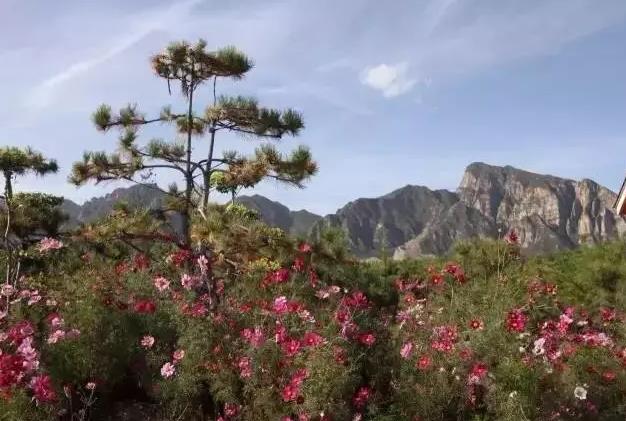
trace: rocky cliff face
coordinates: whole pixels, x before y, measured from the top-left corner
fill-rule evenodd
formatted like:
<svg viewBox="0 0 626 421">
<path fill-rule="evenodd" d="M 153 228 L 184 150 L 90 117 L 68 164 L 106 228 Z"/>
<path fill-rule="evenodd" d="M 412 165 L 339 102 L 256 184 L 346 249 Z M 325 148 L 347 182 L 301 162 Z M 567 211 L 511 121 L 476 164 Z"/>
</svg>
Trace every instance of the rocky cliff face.
<svg viewBox="0 0 626 421">
<path fill-rule="evenodd" d="M 496 223 L 501 230 L 515 229 L 519 235 L 522 246 L 530 251 L 542 252 L 565 248 L 571 248 L 583 243 L 593 243 L 616 238 L 626 230 L 626 224 L 622 218 L 616 216 L 611 208 L 616 198 L 616 194 L 590 180 L 575 181 L 551 176 L 535 174 L 510 167 L 498 167 L 475 162 L 467 167 L 457 192 L 461 201 L 467 205 L 476 209 Z"/>
</svg>

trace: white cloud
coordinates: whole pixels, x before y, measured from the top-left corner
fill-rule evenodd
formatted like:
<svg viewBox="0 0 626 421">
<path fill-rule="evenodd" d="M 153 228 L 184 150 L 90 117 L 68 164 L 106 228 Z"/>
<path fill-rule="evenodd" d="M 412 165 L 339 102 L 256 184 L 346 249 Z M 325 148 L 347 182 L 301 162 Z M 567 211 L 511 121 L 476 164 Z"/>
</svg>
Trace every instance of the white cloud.
<svg viewBox="0 0 626 421">
<path fill-rule="evenodd" d="M 384 63 L 373 67 L 369 67 L 364 70 L 361 75 L 361 82 L 365 85 L 377 90 L 381 91 L 384 97 L 389 98 L 395 97 L 409 92 L 418 81 L 410 77 L 408 73 L 408 67 L 407 63 L 401 63 L 390 65 Z"/>
</svg>

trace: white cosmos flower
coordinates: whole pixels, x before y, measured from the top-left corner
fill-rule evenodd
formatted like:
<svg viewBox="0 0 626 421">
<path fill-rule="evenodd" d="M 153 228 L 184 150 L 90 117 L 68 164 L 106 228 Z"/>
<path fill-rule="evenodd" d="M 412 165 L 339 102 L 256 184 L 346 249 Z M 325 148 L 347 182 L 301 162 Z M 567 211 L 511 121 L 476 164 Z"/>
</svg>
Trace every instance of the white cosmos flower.
<svg viewBox="0 0 626 421">
<path fill-rule="evenodd" d="M 576 399 L 582 400 L 586 400 L 587 396 L 587 389 L 581 386 L 577 386 L 574 390 L 574 395 Z"/>
</svg>

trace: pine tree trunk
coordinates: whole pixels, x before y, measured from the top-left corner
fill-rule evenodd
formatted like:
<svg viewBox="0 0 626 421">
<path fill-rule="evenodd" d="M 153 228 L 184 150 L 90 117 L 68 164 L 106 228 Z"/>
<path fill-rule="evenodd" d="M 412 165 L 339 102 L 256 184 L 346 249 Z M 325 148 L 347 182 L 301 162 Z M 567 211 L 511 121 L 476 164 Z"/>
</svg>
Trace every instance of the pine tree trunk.
<svg viewBox="0 0 626 421">
<path fill-rule="evenodd" d="M 188 98 L 188 111 L 187 115 L 188 119 L 187 135 L 186 162 L 186 169 L 185 176 L 186 180 L 185 201 L 182 216 L 182 232 L 183 240 L 185 245 L 188 246 L 191 244 L 190 233 L 190 216 L 191 200 L 193 189 L 193 178 L 191 170 L 192 137 L 193 123 L 193 79 L 192 77 Z"/>
<path fill-rule="evenodd" d="M 204 211 L 206 212 L 208 208 L 208 204 L 210 192 L 210 183 L 213 157 L 216 131 L 215 128 L 215 123 L 212 123 L 210 130 L 211 136 L 210 140 L 210 144 L 207 162 L 205 170 L 205 182 L 202 206 Z"/>
</svg>

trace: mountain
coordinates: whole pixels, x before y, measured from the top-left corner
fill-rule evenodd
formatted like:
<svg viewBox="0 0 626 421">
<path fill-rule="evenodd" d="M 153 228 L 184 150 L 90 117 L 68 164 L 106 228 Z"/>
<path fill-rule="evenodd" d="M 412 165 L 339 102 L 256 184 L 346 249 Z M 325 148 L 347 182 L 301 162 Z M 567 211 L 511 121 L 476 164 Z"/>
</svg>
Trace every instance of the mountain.
<svg viewBox="0 0 626 421">
<path fill-rule="evenodd" d="M 278 227 L 294 235 L 308 235 L 312 227 L 322 217 L 305 210 L 293 211 L 278 202 L 272 201 L 260 195 L 253 195 L 251 196 L 240 196 L 237 201 L 249 208 L 258 212 L 262 220 L 270 225 Z"/>
<path fill-rule="evenodd" d="M 334 214 L 325 217 L 312 228 L 314 236 L 326 227 L 339 227 L 345 231 L 352 249 L 359 257 L 377 256 L 384 247 L 394 250 L 394 258 L 398 259 L 423 255 L 441 255 L 449 251 L 456 241 L 476 237 L 495 238 L 513 229 L 518 233 L 522 247 L 530 254 L 573 248 L 581 244 L 595 243 L 620 237 L 626 230 L 626 222 L 612 210 L 617 194 L 591 180 L 576 181 L 552 176 L 532 173 L 508 166 L 502 167 L 473 162 L 467 167 L 456 193 L 443 190 L 434 191 L 421 186 L 407 186 L 382 197 L 371 199 L 362 199 L 349 203 Z"/>
<path fill-rule="evenodd" d="M 522 247 L 531 251 L 540 252 L 573 247 L 586 243 L 597 243 L 605 240 L 617 238 L 626 231 L 626 223 L 622 218 L 616 215 L 612 207 L 617 197 L 615 193 L 589 179 L 577 181 L 523 171 L 509 166 L 503 167 L 492 166 L 480 163 L 468 165 L 457 192 L 460 198 L 466 205 L 476 209 L 505 229 L 515 229 L 519 234 Z"/>
<path fill-rule="evenodd" d="M 69 217 L 66 227 L 71 228 L 83 223 L 88 223 L 107 215 L 114 207 L 117 202 L 122 201 L 133 207 L 146 207 L 150 209 L 160 209 L 166 196 L 153 185 L 137 185 L 125 188 L 119 188 L 104 196 L 93 198 L 87 201 L 83 205 L 79 205 L 70 200 L 65 200 L 61 208 Z M 267 224 L 281 228 L 286 231 L 295 235 L 307 235 L 312 227 L 321 217 L 305 210 L 291 211 L 285 206 L 259 195 L 241 196 L 237 200 L 251 209 L 258 211 L 261 217 Z"/>
<path fill-rule="evenodd" d="M 443 255 L 459 240 L 474 238 L 496 238 L 513 229 L 517 232 L 523 249 L 529 253 L 539 253 L 572 248 L 582 244 L 592 244 L 620 237 L 626 232 L 626 221 L 612 210 L 616 197 L 615 193 L 591 180 L 586 179 L 579 181 L 528 172 L 509 166 L 500 167 L 481 163 L 472 163 L 466 169 L 456 191 L 434 190 L 421 186 L 408 185 L 378 198 L 361 198 L 346 204 L 335 213 L 321 217 L 305 210 L 293 211 L 280 203 L 258 195 L 238 197 L 239 202 L 256 211 L 265 222 L 296 235 L 319 236 L 322 231 L 330 227 L 342 229 L 354 253 L 363 258 L 377 256 L 384 248 L 397 259 L 427 255 Z M 163 200 L 163 194 L 149 187 L 137 186 L 117 189 L 103 197 L 90 200 L 81 206 L 69 201 L 64 202 L 63 208 L 70 216 L 72 224 L 91 221 L 108 213 L 117 201 L 124 200 L 130 204 L 159 208 Z"/>
<path fill-rule="evenodd" d="M 426 226 L 430 225 L 458 201 L 457 194 L 444 190 L 433 191 L 425 187 L 408 185 L 381 197 L 361 199 L 348 203 L 334 214 L 326 216 L 312 228 L 312 235 L 317 236 L 323 230 L 329 227 L 340 228 L 346 232 L 348 241 L 353 251 L 359 256 L 368 257 L 377 254 L 384 248 L 392 250 L 419 235 Z"/>
<path fill-rule="evenodd" d="M 164 198 L 164 193 L 154 188 L 154 185 L 142 185 L 138 184 L 125 188 L 118 188 L 105 196 L 93 198 L 87 201 L 81 206 L 66 198 L 60 208 L 69 216 L 69 220 L 66 225 L 69 229 L 82 223 L 89 223 L 106 215 L 113 209 L 115 204 L 120 201 L 126 202 L 130 207 L 146 207 L 150 209 L 158 209 L 162 206 Z"/>
</svg>

